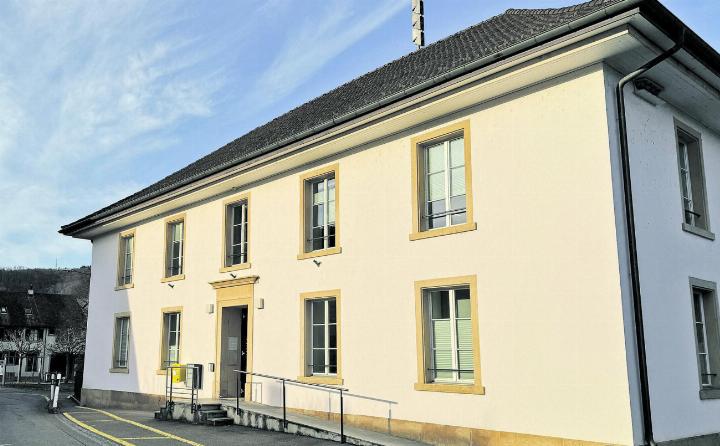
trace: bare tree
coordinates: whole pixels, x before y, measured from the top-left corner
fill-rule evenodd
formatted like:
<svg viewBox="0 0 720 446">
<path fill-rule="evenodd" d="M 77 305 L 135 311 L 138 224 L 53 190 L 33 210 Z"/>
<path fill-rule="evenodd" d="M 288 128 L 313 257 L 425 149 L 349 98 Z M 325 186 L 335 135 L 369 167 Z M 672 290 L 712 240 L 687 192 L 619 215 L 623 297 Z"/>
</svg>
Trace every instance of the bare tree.
<svg viewBox="0 0 720 446">
<path fill-rule="evenodd" d="M 10 350 L 16 351 L 19 357 L 17 379 L 15 380 L 19 383 L 22 370 L 22 360 L 33 354 L 37 354 L 39 351 L 43 343 L 42 339 L 36 336 L 29 336 L 29 330 L 22 328 L 17 328 L 15 329 L 5 329 L 4 334 L 5 338 L 3 342 L 10 344 Z"/>
<path fill-rule="evenodd" d="M 81 327 L 68 327 L 57 329 L 54 342 L 48 346 L 48 350 L 53 353 L 60 354 L 64 354 L 66 358 L 66 363 L 65 380 L 69 378 L 71 370 L 71 363 L 74 363 L 75 359 L 84 354 L 86 337 L 86 330 Z"/>
</svg>

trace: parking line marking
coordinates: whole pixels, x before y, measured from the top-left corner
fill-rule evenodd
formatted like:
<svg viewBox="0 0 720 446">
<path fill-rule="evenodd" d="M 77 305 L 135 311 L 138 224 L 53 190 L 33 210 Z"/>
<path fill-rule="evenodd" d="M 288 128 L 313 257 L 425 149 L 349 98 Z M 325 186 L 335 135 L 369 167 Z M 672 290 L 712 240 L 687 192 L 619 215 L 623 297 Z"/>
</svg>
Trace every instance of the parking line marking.
<svg viewBox="0 0 720 446">
<path fill-rule="evenodd" d="M 143 424 L 135 421 L 123 418 L 109 412 L 104 411 L 99 409 L 90 408 L 88 407 L 87 409 L 101 413 L 115 419 L 147 430 L 174 440 L 193 446 L 203 446 L 202 444 L 177 436 Z"/>
<path fill-rule="evenodd" d="M 72 416 L 71 414 L 67 413 L 63 413 L 64 416 L 74 423 L 100 436 L 115 442 L 123 446 L 135 446 L 134 444 L 113 436 L 109 434 L 99 430 L 91 426 L 86 424 Z"/>
</svg>

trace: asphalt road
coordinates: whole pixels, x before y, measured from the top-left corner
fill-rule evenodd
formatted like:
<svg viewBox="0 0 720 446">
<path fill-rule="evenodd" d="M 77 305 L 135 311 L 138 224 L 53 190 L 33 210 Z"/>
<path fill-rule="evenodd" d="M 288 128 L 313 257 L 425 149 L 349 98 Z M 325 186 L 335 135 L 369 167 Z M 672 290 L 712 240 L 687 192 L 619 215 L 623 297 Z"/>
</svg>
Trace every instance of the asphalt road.
<svg viewBox="0 0 720 446">
<path fill-rule="evenodd" d="M 151 412 L 121 410 L 97 411 L 74 406 L 67 401 L 63 410 L 64 414 L 49 414 L 45 407 L 45 399 L 37 393 L 19 391 L 14 389 L 0 388 L 0 446 L 25 446 L 108 445 L 127 444 L 139 446 L 150 445 L 155 446 L 194 445 L 210 446 L 241 445 L 330 445 L 335 443 L 311 438 L 236 426 L 212 427 L 154 420 Z"/>
<path fill-rule="evenodd" d="M 49 414 L 45 408 L 46 402 L 42 395 L 8 389 L 0 389 L 0 446 L 32 446 L 36 445 L 47 446 L 53 445 L 64 446 L 93 445 L 114 445 L 114 444 L 92 434 L 72 423 L 61 415 Z"/>
</svg>

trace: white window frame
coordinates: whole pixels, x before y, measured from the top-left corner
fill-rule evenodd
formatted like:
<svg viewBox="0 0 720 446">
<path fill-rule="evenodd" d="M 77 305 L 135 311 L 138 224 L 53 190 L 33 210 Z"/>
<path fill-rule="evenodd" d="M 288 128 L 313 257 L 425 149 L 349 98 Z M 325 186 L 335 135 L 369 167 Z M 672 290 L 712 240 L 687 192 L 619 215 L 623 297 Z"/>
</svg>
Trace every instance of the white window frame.
<svg viewBox="0 0 720 446">
<path fill-rule="evenodd" d="M 335 297 L 326 297 L 328 298 L 310 299 L 307 300 L 308 321 L 310 346 L 310 355 L 309 357 L 311 364 L 308 365 L 311 376 L 336 376 L 338 368 L 338 329 L 337 301 Z M 324 372 L 315 372 L 314 355 L 315 350 L 324 350 Z M 324 338 L 325 342 L 323 347 L 315 347 L 314 326 L 324 326 Z M 324 311 L 324 323 L 315 323 L 314 316 L 313 305 L 318 302 L 322 302 Z M 336 347 L 330 347 L 330 338 L 329 334 L 331 325 L 335 325 L 336 335 Z M 335 302 L 335 322 L 330 323 L 329 318 L 330 313 L 329 305 L 330 300 Z M 335 372 L 330 372 L 330 351 L 335 350 Z"/>
<path fill-rule="evenodd" d="M 226 238 L 226 249 L 225 267 L 229 267 L 241 264 L 247 263 L 248 259 L 248 199 L 244 199 L 226 205 L 226 225 L 227 229 Z M 236 262 L 233 254 L 235 246 L 240 246 L 240 261 Z M 241 207 L 241 217 L 240 222 L 235 222 L 235 215 L 234 211 L 236 207 Z M 235 232 L 234 230 L 236 226 L 241 226 L 240 236 L 240 240 L 236 241 L 234 236 Z"/>
<path fill-rule="evenodd" d="M 683 205 L 684 219 L 686 223 L 696 227 L 696 218 L 697 214 L 694 211 L 694 207 L 692 181 L 692 174 L 690 169 L 689 160 L 688 147 L 686 142 L 681 141 L 678 143 L 679 157 L 679 163 L 681 187 L 681 193 L 683 201 Z M 687 195 L 683 193 L 687 191 Z"/>
<path fill-rule="evenodd" d="M 330 223 L 330 208 L 329 204 L 331 201 L 337 206 L 337 193 L 335 173 L 331 172 L 324 176 L 313 178 L 307 180 L 309 210 L 308 223 L 307 246 L 307 252 L 319 251 L 337 246 L 336 230 L 337 230 L 335 216 Z M 314 208 L 316 204 L 314 201 L 315 195 L 313 189 L 316 184 L 323 184 L 323 198 L 322 202 L 316 205 L 323 205 L 323 221 L 322 225 L 315 226 L 314 215 L 315 217 Z M 319 248 L 314 248 L 315 237 L 313 231 L 317 228 L 323 228 L 323 246 Z M 335 233 L 331 236 L 335 238 L 332 247 L 330 244 L 330 225 L 335 229 Z M 334 181 L 332 201 L 330 199 L 330 191 L 328 185 L 330 180 Z"/>
<path fill-rule="evenodd" d="M 702 399 L 713 398 L 720 398 L 720 349 L 720 315 L 718 315 L 717 288 L 716 283 L 691 277 L 690 279 L 691 307 L 693 327 L 700 393 Z"/>
<path fill-rule="evenodd" d="M 682 216 L 682 227 L 685 231 L 714 241 L 715 236 L 711 231 L 708 191 L 706 181 L 701 135 L 691 128 L 676 119 L 675 125 L 678 169 Z"/>
<path fill-rule="evenodd" d="M 185 222 L 184 218 L 179 220 L 171 221 L 167 223 L 168 238 L 167 255 L 167 266 L 166 277 L 172 277 L 182 275 L 184 271 L 184 250 L 185 228 Z M 175 227 L 178 225 L 182 225 L 181 236 L 179 240 L 175 240 Z M 178 256 L 174 258 L 174 248 L 176 244 L 178 247 Z M 173 263 L 176 259 L 178 264 L 177 271 L 174 270 Z"/>
<path fill-rule="evenodd" d="M 420 145 L 422 165 L 423 185 L 423 191 L 421 215 L 422 225 L 424 230 L 429 230 L 438 229 L 466 224 L 468 221 L 468 208 L 467 203 L 468 199 L 466 171 L 465 167 L 466 163 L 464 146 L 465 142 L 463 132 L 448 135 L 440 139 L 424 142 Z M 440 173 L 438 172 L 429 172 L 429 149 L 443 144 L 444 167 L 443 171 L 445 182 L 445 211 L 440 214 L 429 214 L 431 200 L 430 199 L 430 175 Z M 450 209 L 453 196 L 451 191 L 452 179 L 452 170 L 455 168 L 462 168 L 464 181 L 464 189 L 465 205 L 462 209 L 452 210 Z M 457 140 L 461 140 L 463 145 L 463 162 L 462 166 L 451 167 L 451 162 L 450 143 Z M 444 217 L 445 225 L 430 228 L 431 220 L 439 217 Z M 452 224 L 452 215 L 465 214 L 465 222 Z"/>
<path fill-rule="evenodd" d="M 180 351 L 181 343 L 180 339 L 181 333 L 181 322 L 182 312 L 177 311 L 163 313 L 163 348 L 162 367 L 164 368 L 172 364 L 180 362 Z M 175 333 L 176 345 L 171 345 L 170 341 L 172 333 Z M 175 318 L 175 323 L 172 327 L 172 319 Z M 173 356 L 172 352 L 175 352 L 175 358 L 173 361 Z"/>
<path fill-rule="evenodd" d="M 133 283 L 133 266 L 134 244 L 134 233 L 120 236 L 120 246 L 121 248 L 118 283 L 117 285 L 122 287 Z"/>
<path fill-rule="evenodd" d="M 118 316 L 115 318 L 114 347 L 113 362 L 112 366 L 116 369 L 127 369 L 129 365 L 129 347 L 130 325 L 130 316 Z M 123 342 L 125 347 L 123 358 Z"/>
<path fill-rule="evenodd" d="M 426 309 L 425 314 L 425 326 L 428 334 L 426 338 L 428 343 L 425 348 L 428 352 L 425 366 L 427 371 L 427 383 L 446 383 L 469 384 L 474 384 L 476 371 L 474 367 L 475 361 L 473 348 L 471 344 L 469 351 L 473 354 L 473 378 L 465 379 L 460 377 L 460 373 L 468 373 L 469 370 L 459 370 L 459 354 L 460 350 L 457 335 L 457 320 L 468 320 L 472 324 L 472 314 L 466 318 L 458 318 L 456 312 L 456 299 L 455 292 L 458 290 L 467 290 L 470 294 L 470 287 L 465 285 L 429 288 L 424 288 L 424 304 Z M 434 334 L 432 323 L 435 320 L 444 320 L 446 319 L 433 319 L 432 292 L 449 291 L 449 318 L 451 330 L 451 344 L 452 348 L 451 363 L 451 368 L 452 378 L 443 378 L 437 376 L 438 369 L 436 369 L 435 362 Z"/>
</svg>

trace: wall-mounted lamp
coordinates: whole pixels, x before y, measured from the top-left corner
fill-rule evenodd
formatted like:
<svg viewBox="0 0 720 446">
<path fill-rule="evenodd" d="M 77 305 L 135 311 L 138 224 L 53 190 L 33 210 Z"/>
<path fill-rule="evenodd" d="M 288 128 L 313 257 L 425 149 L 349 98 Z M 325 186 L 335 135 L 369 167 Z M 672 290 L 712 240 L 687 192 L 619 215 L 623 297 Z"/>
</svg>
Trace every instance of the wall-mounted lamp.
<svg viewBox="0 0 720 446">
<path fill-rule="evenodd" d="M 168 285 L 170 288 L 174 288 L 175 285 L 170 283 L 168 283 Z"/>
<path fill-rule="evenodd" d="M 317 260 L 318 259 L 313 259 L 313 261 L 316 265 L 317 266 L 319 267 L 321 265 L 321 261 Z"/>
<path fill-rule="evenodd" d="M 237 276 L 235 274 L 231 273 L 230 272 L 230 275 L 234 280 Z"/>
</svg>

